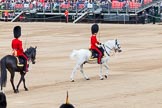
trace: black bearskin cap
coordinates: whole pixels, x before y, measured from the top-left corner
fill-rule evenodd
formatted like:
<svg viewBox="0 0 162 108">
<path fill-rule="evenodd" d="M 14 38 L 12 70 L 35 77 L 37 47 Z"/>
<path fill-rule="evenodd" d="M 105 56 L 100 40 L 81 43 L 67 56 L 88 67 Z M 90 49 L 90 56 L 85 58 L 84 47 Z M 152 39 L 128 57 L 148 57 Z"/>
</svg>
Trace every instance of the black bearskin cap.
<svg viewBox="0 0 162 108">
<path fill-rule="evenodd" d="M 21 35 L 21 27 L 19 26 L 15 26 L 13 32 L 14 32 L 14 36 L 15 38 L 19 38 Z"/>
<path fill-rule="evenodd" d="M 0 92 L 0 108 L 7 108 L 7 106 L 6 95 L 2 92 Z"/>
<path fill-rule="evenodd" d="M 74 106 L 73 105 L 69 103 L 68 96 L 68 90 L 67 92 L 66 103 L 61 105 L 59 108 L 74 108 Z"/>
<path fill-rule="evenodd" d="M 99 28 L 98 24 L 93 24 L 91 27 L 91 33 L 93 33 L 91 34 L 98 33 L 99 29 Z"/>
<path fill-rule="evenodd" d="M 73 108 L 75 107 L 71 104 L 63 104 L 59 107 L 62 108 Z"/>
</svg>

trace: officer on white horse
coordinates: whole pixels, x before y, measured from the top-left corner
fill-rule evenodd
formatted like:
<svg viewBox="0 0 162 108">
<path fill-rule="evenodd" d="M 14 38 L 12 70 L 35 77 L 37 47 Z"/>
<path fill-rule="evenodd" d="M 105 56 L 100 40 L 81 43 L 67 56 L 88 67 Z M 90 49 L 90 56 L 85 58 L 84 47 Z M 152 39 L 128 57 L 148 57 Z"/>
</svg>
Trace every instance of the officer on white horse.
<svg viewBox="0 0 162 108">
<path fill-rule="evenodd" d="M 91 38 L 91 47 L 89 51 L 89 49 L 85 49 L 73 50 L 70 56 L 72 59 L 76 60 L 76 64 L 71 74 L 71 78 L 70 76 L 72 82 L 74 82 L 74 76 L 76 73 L 77 69 L 80 69 L 80 71 L 85 79 L 88 80 L 89 80 L 89 77 L 84 73 L 83 69 L 83 65 L 86 63 L 95 64 L 93 63 L 98 63 L 100 65 L 100 69 L 99 74 L 101 80 L 103 80 L 104 79 L 102 71 L 102 67 L 103 65 L 106 69 L 106 74 L 104 75 L 106 79 L 108 76 L 108 67 L 107 63 L 110 57 L 110 53 L 113 51 L 116 52 L 120 52 L 122 51 L 120 45 L 119 41 L 117 39 L 111 40 L 109 40 L 101 44 L 98 42 L 96 36 L 98 32 L 99 28 L 97 24 L 93 24 L 91 28 L 92 35 Z M 101 56 L 103 56 L 102 51 L 100 51 L 98 47 L 99 47 L 100 44 L 100 46 L 103 50 L 104 53 L 105 51 L 104 57 Z M 95 59 L 98 58 L 97 60 Z"/>
<path fill-rule="evenodd" d="M 91 28 L 91 34 L 92 32 L 91 40 L 91 44 L 90 48 L 93 52 L 94 51 L 98 53 L 98 64 L 101 64 L 101 59 L 103 55 L 100 49 L 99 48 L 101 44 L 97 39 L 97 34 L 99 30 L 99 28 L 98 24 L 93 24 Z"/>
</svg>

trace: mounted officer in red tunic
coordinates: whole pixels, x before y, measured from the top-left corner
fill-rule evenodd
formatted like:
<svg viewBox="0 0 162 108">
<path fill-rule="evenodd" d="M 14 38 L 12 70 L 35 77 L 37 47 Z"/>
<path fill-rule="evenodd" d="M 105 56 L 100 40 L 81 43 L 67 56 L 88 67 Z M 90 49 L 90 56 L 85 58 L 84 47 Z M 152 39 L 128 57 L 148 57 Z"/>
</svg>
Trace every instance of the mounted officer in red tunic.
<svg viewBox="0 0 162 108">
<path fill-rule="evenodd" d="M 91 45 L 90 49 L 93 51 L 97 52 L 98 54 L 98 64 L 101 64 L 101 59 L 103 55 L 103 54 L 99 47 L 101 44 L 97 39 L 97 34 L 99 30 L 99 28 L 98 24 L 93 24 L 91 27 L 91 34 L 92 32 L 91 41 Z"/>
<path fill-rule="evenodd" d="M 22 42 L 19 38 L 21 37 L 21 27 L 19 26 L 15 26 L 13 30 L 14 35 L 14 39 L 12 41 L 12 46 L 11 44 L 13 51 L 13 55 L 19 57 L 20 57 L 20 56 L 24 58 L 25 62 L 25 72 L 28 72 L 28 59 L 26 55 L 25 56 L 24 51 L 22 46 Z"/>
</svg>

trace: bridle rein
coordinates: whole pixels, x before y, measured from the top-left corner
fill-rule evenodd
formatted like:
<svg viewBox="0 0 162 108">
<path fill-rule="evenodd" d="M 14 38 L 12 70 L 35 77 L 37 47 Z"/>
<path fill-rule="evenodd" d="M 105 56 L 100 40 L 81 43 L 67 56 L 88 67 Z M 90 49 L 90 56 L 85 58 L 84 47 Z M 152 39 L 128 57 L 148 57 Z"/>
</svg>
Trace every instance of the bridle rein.
<svg viewBox="0 0 162 108">
<path fill-rule="evenodd" d="M 110 55 L 107 51 L 106 49 L 104 44 L 102 44 L 103 46 L 103 48 L 107 55 L 110 56 Z M 109 48 L 111 51 L 112 49 L 107 46 L 106 47 Z"/>
</svg>

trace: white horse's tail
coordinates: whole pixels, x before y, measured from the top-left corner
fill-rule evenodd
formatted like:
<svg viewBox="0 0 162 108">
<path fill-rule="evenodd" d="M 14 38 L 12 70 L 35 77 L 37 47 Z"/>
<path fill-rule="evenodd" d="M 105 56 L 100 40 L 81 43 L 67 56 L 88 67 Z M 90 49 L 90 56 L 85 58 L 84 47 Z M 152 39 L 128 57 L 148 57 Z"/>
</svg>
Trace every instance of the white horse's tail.
<svg viewBox="0 0 162 108">
<path fill-rule="evenodd" d="M 70 53 L 70 58 L 73 60 L 77 59 L 77 53 L 78 51 L 77 50 L 73 50 L 71 54 Z"/>
</svg>

